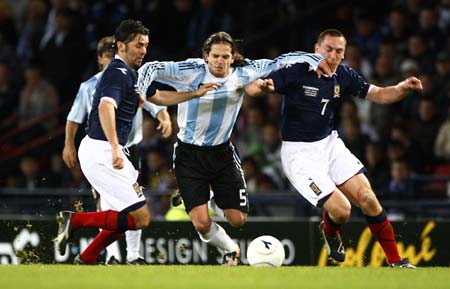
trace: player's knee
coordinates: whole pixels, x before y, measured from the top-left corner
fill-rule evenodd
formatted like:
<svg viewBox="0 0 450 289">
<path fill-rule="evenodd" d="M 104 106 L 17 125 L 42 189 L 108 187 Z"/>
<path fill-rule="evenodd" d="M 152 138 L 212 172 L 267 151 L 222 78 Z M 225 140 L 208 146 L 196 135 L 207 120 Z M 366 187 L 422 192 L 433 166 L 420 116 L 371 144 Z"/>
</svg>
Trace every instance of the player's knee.
<svg viewBox="0 0 450 289">
<path fill-rule="evenodd" d="M 209 232 L 211 225 L 211 220 L 208 218 L 202 218 L 200 219 L 192 220 L 194 226 L 196 230 L 200 233 L 205 234 Z"/>
<path fill-rule="evenodd" d="M 348 222 L 350 218 L 351 214 L 351 205 L 347 206 L 342 206 L 334 210 L 332 213 L 334 221 L 339 224 L 344 224 Z"/>
<path fill-rule="evenodd" d="M 150 212 L 144 212 L 141 214 L 139 214 L 135 220 L 136 229 L 143 229 L 149 226 L 151 221 L 151 216 Z"/>
<path fill-rule="evenodd" d="M 242 227 L 245 223 L 247 218 L 247 214 L 245 213 L 242 213 L 238 214 L 234 214 L 230 216 L 227 216 L 227 219 L 230 225 L 237 228 Z"/>
<path fill-rule="evenodd" d="M 378 210 L 378 208 L 380 205 L 377 198 L 375 194 L 372 190 L 368 189 L 363 189 L 360 194 L 359 203 L 359 207 L 365 212 L 369 212 L 374 210 Z"/>
</svg>

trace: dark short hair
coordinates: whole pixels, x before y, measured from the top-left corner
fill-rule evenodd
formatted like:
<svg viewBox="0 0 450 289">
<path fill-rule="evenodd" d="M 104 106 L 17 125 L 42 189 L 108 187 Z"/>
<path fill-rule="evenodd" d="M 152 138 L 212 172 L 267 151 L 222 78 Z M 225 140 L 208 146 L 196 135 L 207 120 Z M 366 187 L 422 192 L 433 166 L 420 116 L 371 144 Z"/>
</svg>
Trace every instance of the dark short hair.
<svg viewBox="0 0 450 289">
<path fill-rule="evenodd" d="M 122 21 L 118 28 L 116 29 L 114 37 L 115 39 L 115 43 L 120 42 L 128 43 L 132 41 L 138 33 L 139 34 L 145 35 L 149 36 L 149 30 L 143 25 L 141 21 L 137 21 L 132 19 L 128 19 L 123 21 Z M 115 47 L 117 46 L 116 44 Z"/>
<path fill-rule="evenodd" d="M 114 52 L 113 48 L 114 42 L 114 36 L 108 36 L 101 38 L 97 45 L 97 55 L 101 57 L 104 53 L 109 52 L 113 53 Z"/>
<path fill-rule="evenodd" d="M 343 33 L 337 29 L 327 29 L 325 30 L 319 34 L 318 38 L 317 43 L 318 44 L 320 45 L 326 36 L 339 37 L 345 37 Z"/>
<path fill-rule="evenodd" d="M 240 54 L 240 49 L 237 43 L 237 40 L 233 39 L 228 33 L 224 32 L 218 32 L 213 34 L 205 41 L 205 42 L 202 49 L 203 54 L 208 54 L 210 51 L 213 44 L 224 44 L 230 46 L 232 50 L 232 54 L 234 55 L 234 62 L 232 66 L 242 66 L 244 63 L 244 57 Z"/>
</svg>

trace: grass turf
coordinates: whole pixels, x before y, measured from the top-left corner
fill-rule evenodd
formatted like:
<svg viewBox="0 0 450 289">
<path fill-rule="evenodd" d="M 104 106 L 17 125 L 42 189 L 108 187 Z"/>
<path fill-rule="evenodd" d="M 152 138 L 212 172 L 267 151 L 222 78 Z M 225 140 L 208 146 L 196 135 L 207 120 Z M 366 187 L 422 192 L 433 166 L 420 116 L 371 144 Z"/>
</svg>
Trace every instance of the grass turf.
<svg viewBox="0 0 450 289">
<path fill-rule="evenodd" d="M 36 265 L 8 265 L 0 266 L 0 289 L 82 289 L 86 288 L 93 289 L 98 288 L 113 289 L 117 288 L 126 289 L 154 288 L 161 289 L 169 288 L 174 289 L 233 289 L 298 288 L 313 289 L 317 288 L 348 289 L 401 289 L 450 288 L 450 268 L 444 267 L 423 267 L 416 270 L 402 269 L 362 267 L 301 267 L 257 268 L 246 266 L 235 267 L 188 265 L 144 266 L 86 266 L 64 265 Z"/>
</svg>

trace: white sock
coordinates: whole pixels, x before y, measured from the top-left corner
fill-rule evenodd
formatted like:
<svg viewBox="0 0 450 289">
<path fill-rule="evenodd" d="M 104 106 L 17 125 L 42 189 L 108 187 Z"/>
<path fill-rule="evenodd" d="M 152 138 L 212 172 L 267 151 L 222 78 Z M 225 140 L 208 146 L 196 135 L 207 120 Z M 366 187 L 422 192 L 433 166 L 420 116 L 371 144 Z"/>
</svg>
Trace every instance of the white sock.
<svg viewBox="0 0 450 289">
<path fill-rule="evenodd" d="M 225 216 L 224 211 L 219 207 L 218 206 L 213 198 L 208 201 L 208 208 L 213 211 L 216 215 L 225 221 L 227 221 L 226 217 Z"/>
<path fill-rule="evenodd" d="M 122 261 L 120 252 L 119 247 L 119 242 L 117 241 L 115 241 L 106 248 L 106 261 L 107 261 L 113 256 L 120 262 Z"/>
<path fill-rule="evenodd" d="M 132 261 L 137 259 L 141 257 L 140 254 L 140 244 L 142 232 L 142 230 L 129 230 L 125 232 L 126 242 L 127 257 L 127 261 Z"/>
<path fill-rule="evenodd" d="M 198 233 L 201 240 L 214 246 L 221 250 L 222 250 L 226 253 L 234 252 L 235 251 L 239 251 L 239 246 L 230 238 L 222 227 L 216 223 L 212 221 L 210 231 L 202 235 L 199 231 Z"/>
</svg>

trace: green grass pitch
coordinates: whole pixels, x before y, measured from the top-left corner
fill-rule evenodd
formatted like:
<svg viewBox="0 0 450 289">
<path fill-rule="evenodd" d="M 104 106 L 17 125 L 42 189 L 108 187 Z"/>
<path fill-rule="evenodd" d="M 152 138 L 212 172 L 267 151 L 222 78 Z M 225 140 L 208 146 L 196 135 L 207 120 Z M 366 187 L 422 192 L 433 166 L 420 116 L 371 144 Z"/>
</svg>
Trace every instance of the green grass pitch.
<svg viewBox="0 0 450 289">
<path fill-rule="evenodd" d="M 138 289 L 142 288 L 151 289 L 207 289 L 234 289 L 297 288 L 313 289 L 317 288 L 342 289 L 429 289 L 450 288 L 450 268 L 438 267 L 423 267 L 416 270 L 404 269 L 361 267 L 309 267 L 305 266 L 270 268 L 258 268 L 246 266 L 233 267 L 192 265 L 140 266 L 87 266 L 65 265 L 8 265 L 0 266 L 0 289 L 82 289 L 86 288 L 93 289 L 97 288 L 112 289 L 118 288 L 125 289 Z"/>
</svg>

